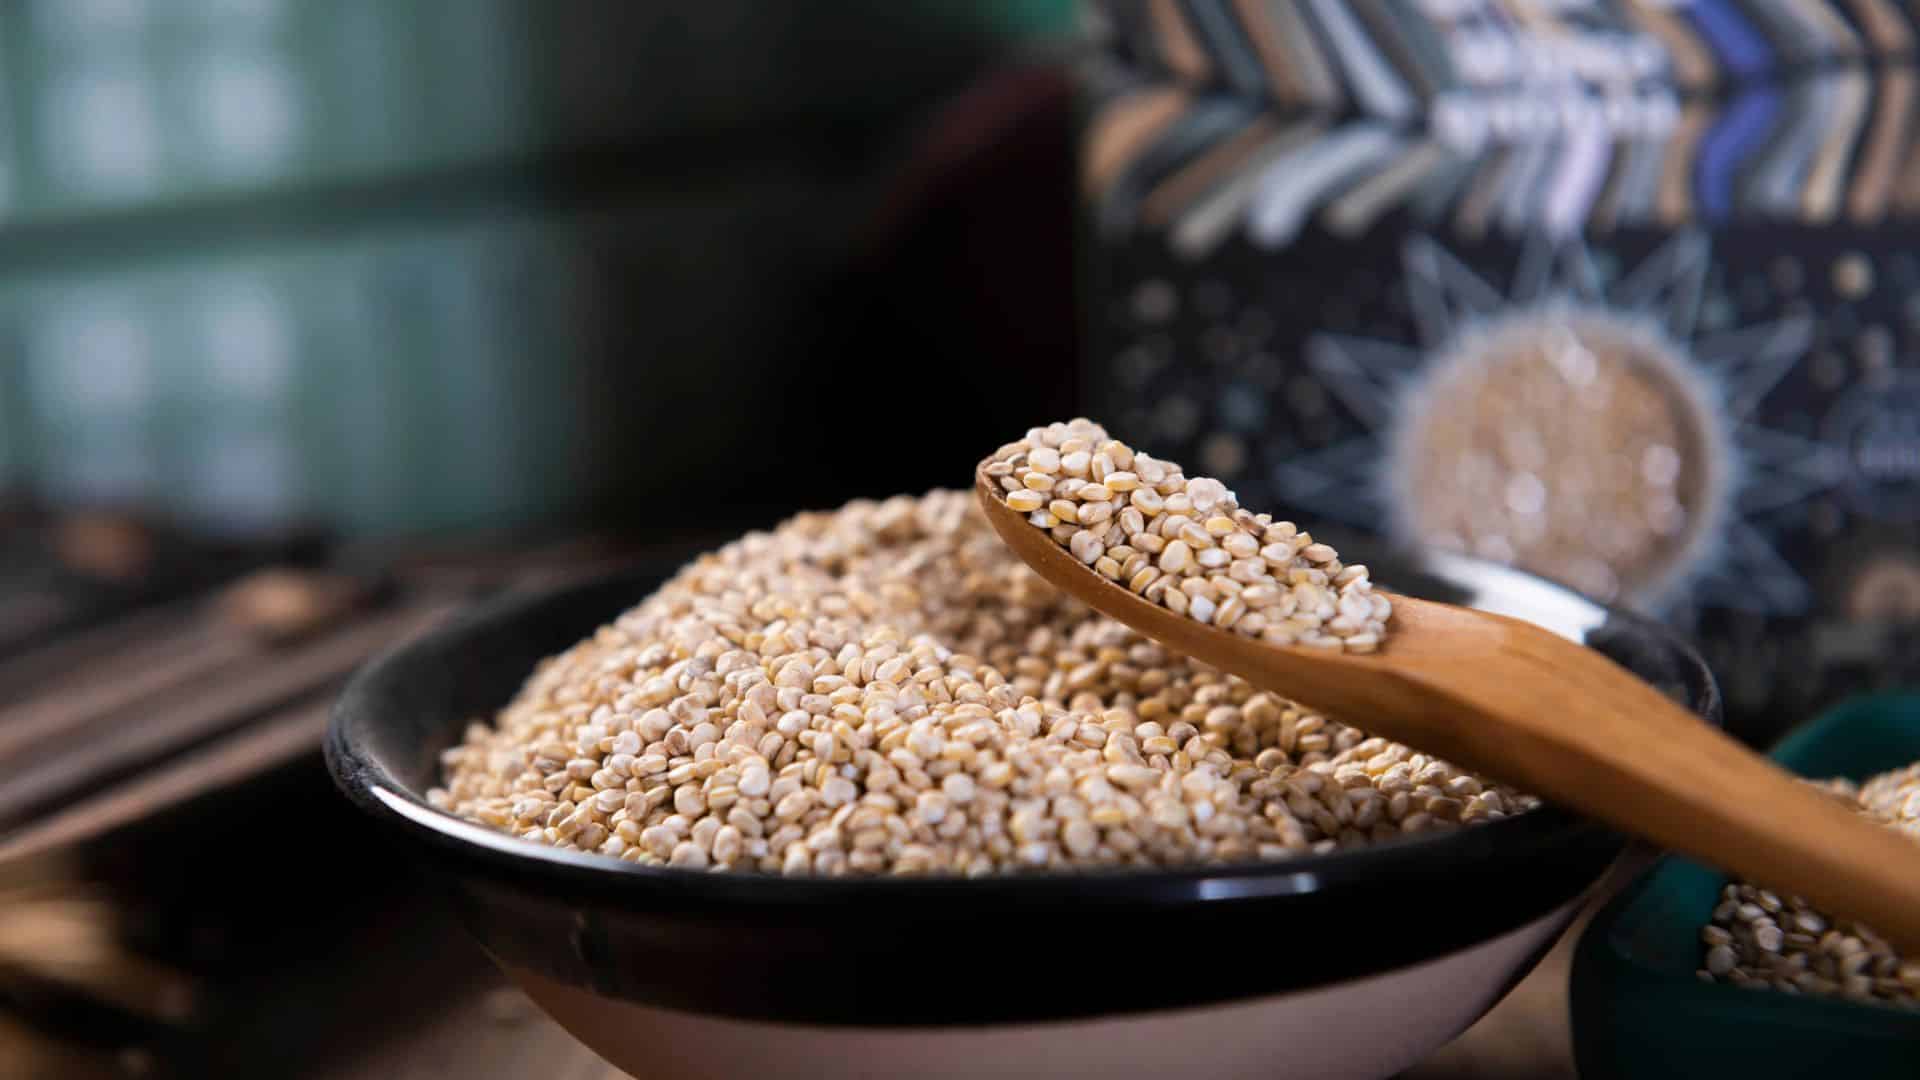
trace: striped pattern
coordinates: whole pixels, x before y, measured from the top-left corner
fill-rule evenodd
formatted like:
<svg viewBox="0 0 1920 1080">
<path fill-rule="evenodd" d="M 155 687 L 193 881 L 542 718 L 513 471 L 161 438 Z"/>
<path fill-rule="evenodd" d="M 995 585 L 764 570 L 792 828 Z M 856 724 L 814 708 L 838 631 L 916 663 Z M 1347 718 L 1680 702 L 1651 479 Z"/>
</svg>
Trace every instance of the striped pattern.
<svg viewBox="0 0 1920 1080">
<path fill-rule="evenodd" d="M 1108 51 L 1152 81 L 1180 81 L 1197 89 L 1264 97 L 1281 106 L 1331 108 L 1351 104 L 1365 111 L 1386 115 L 1453 87 L 1481 82 L 1474 72 L 1460 70 L 1462 44 L 1478 49 L 1481 64 L 1497 36 L 1526 34 L 1548 39 L 1606 36 L 1658 54 L 1661 81 L 1687 94 L 1722 93 L 1745 81 L 1796 76 L 1806 68 L 1908 57 L 1920 26 L 1920 13 L 1900 0 L 1099 0 L 1096 7 Z"/>
<path fill-rule="evenodd" d="M 1920 111 L 1915 105 L 1920 13 L 1893 0 L 1110 0 L 1099 9 L 1111 68 L 1087 141 L 1086 189 L 1105 232 L 1163 231 L 1177 252 L 1198 258 L 1240 228 L 1259 246 L 1280 248 L 1314 224 L 1337 235 L 1355 235 L 1396 211 L 1470 236 L 1492 231 L 1571 233 L 1734 220 L 1869 223 L 1920 212 Z"/>
</svg>

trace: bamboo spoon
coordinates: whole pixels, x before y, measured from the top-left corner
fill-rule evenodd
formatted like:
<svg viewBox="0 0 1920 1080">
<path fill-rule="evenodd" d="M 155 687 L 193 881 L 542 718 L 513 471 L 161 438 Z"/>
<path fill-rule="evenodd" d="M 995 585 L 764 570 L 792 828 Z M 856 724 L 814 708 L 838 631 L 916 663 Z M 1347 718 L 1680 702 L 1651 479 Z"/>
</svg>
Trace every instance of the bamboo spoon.
<svg viewBox="0 0 1920 1080">
<path fill-rule="evenodd" d="M 1387 638 L 1377 653 L 1361 655 L 1308 647 L 1280 647 L 1202 624 L 1143 598 L 1095 573 L 1003 502 L 996 484 L 982 471 L 976 474 L 976 497 L 993 528 L 1014 553 L 1051 585 L 1174 650 L 1334 716 L 1355 717 L 1366 729 L 1578 810 L 1594 818 L 1863 922 L 1904 949 L 1920 955 L 1920 846 L 1893 831 L 1870 822 L 1741 746 L 1600 654 L 1518 619 L 1395 594 Z"/>
</svg>

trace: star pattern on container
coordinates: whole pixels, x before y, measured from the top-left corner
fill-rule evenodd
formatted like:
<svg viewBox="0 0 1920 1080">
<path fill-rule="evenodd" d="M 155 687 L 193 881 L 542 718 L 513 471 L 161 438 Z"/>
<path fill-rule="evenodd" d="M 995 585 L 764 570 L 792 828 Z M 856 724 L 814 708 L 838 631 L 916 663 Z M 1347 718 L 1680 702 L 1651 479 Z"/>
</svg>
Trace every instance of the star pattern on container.
<svg viewBox="0 0 1920 1080">
<path fill-rule="evenodd" d="M 1608 274 L 1583 242 L 1537 237 L 1522 246 L 1507 289 L 1497 287 L 1430 236 L 1414 235 L 1402 248 L 1403 279 L 1416 340 L 1411 342 L 1332 332 L 1317 333 L 1306 342 L 1304 360 L 1312 377 L 1367 429 L 1365 433 L 1274 464 L 1271 479 L 1283 497 L 1334 519 L 1371 528 L 1396 520 L 1386 461 L 1391 433 L 1416 401 L 1419 378 L 1466 339 L 1497 321 L 1555 318 L 1555 313 L 1573 310 L 1656 335 L 1698 385 L 1724 435 L 1726 489 L 1712 534 L 1674 584 L 1657 595 L 1625 598 L 1643 608 L 1672 611 L 1715 606 L 1769 615 L 1804 612 L 1812 596 L 1806 580 L 1768 539 L 1767 517 L 1833 490 L 1847 478 L 1847 460 L 1832 446 L 1759 423 L 1759 407 L 1807 351 L 1814 335 L 1811 316 L 1795 312 L 1722 330 L 1707 330 L 1701 316 L 1713 269 L 1710 241 L 1701 231 L 1681 231 L 1632 266 Z M 1399 522 L 1400 540 L 1414 540 Z"/>
</svg>

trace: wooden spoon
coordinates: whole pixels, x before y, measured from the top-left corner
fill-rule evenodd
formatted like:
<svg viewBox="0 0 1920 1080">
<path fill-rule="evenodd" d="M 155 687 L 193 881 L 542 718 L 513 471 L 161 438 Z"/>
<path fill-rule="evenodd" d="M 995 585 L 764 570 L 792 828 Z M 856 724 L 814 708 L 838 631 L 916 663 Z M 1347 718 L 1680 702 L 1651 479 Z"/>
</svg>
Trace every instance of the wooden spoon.
<svg viewBox="0 0 1920 1080">
<path fill-rule="evenodd" d="M 1047 582 L 1154 640 L 1258 686 L 1589 815 L 1595 819 L 1863 922 L 1912 954 L 1920 954 L 1920 845 L 1866 819 L 1748 750 L 1599 653 L 1518 619 L 1395 594 L 1386 640 L 1377 653 L 1361 655 L 1308 647 L 1281 647 L 1205 625 L 1149 601 L 1095 573 L 1002 501 L 998 487 L 983 471 L 976 475 L 977 500 L 1002 541 Z"/>
</svg>

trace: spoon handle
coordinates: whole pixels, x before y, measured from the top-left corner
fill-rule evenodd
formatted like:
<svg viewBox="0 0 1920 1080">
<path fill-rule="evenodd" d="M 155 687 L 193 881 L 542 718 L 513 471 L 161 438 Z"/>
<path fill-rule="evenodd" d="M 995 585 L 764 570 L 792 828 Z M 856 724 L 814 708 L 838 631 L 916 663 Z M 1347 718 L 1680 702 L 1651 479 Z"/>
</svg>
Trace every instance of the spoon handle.
<svg viewBox="0 0 1920 1080">
<path fill-rule="evenodd" d="M 1415 676 L 1435 693 L 1436 703 L 1458 711 L 1446 725 L 1466 737 L 1457 740 L 1458 763 L 1498 776 L 1519 778 L 1524 788 L 1626 831 L 1726 869 L 1776 891 L 1797 894 L 1836 914 L 1859 920 L 1907 950 L 1920 953 L 1920 843 L 1864 817 L 1750 751 L 1602 656 L 1542 632 L 1517 642 L 1508 676 L 1492 681 L 1433 671 Z"/>
<path fill-rule="evenodd" d="M 1174 613 L 1096 575 L 1000 500 L 998 489 L 982 472 L 975 487 L 988 521 L 1011 550 L 1052 585 L 1166 646 L 1315 709 L 1586 813 L 1593 818 L 1775 888 L 1805 897 L 1836 915 L 1861 921 L 1914 955 L 1920 955 L 1920 844 L 1849 811 L 1705 723 L 1599 653 L 1515 618 L 1396 596 L 1389 639 L 1376 655 L 1271 645 Z"/>
</svg>

